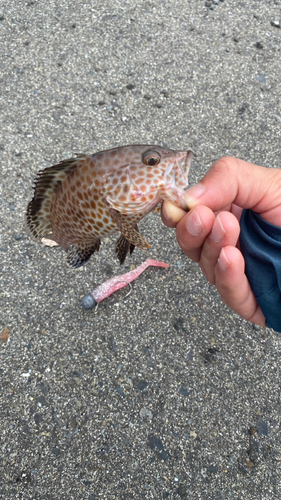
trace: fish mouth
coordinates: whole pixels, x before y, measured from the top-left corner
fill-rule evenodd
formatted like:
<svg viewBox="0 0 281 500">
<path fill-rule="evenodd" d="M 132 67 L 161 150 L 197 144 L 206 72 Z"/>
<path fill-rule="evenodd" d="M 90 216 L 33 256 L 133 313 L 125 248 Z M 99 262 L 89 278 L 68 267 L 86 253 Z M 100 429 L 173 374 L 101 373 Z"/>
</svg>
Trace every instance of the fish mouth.
<svg viewBox="0 0 281 500">
<path fill-rule="evenodd" d="M 188 210 L 184 195 L 184 191 L 188 185 L 188 175 L 192 160 L 194 154 L 190 151 L 177 151 L 173 159 L 170 163 L 166 169 L 165 174 L 166 199 L 170 199 L 174 204 L 184 210 Z"/>
<path fill-rule="evenodd" d="M 166 179 L 168 175 L 170 175 L 176 166 L 179 167 L 184 175 L 187 176 L 188 173 L 190 168 L 193 157 L 193 153 L 189 150 L 190 151 L 177 151 L 173 156 L 166 169 L 165 174 Z M 175 173 L 174 175 L 174 180 L 173 184 L 175 188 Z"/>
<path fill-rule="evenodd" d="M 191 150 L 187 150 L 189 151 L 178 151 L 176 155 L 176 158 L 181 169 L 187 175 L 191 166 L 192 158 L 193 160 L 194 155 Z"/>
</svg>

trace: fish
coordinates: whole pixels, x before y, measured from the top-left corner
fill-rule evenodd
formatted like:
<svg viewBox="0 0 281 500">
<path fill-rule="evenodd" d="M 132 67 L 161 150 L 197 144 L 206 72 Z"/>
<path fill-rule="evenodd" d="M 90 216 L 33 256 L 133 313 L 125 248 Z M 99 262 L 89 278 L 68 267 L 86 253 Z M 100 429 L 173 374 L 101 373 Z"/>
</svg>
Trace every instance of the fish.
<svg viewBox="0 0 281 500">
<path fill-rule="evenodd" d="M 54 241 L 67 252 L 66 264 L 70 267 L 77 268 L 85 264 L 100 247 L 101 239 L 119 231 L 121 233 L 115 245 L 115 251 L 120 263 L 123 264 L 128 253 L 132 253 L 135 247 L 145 250 L 151 246 L 139 232 L 136 224 L 165 200 L 169 200 L 182 209 L 188 210 L 183 193 L 188 185 L 188 175 L 193 155 L 191 151 L 178 151 L 155 145 L 127 145 L 95 153 L 93 155 L 79 154 L 75 157 L 63 160 L 58 164 L 39 171 L 34 181 L 34 195 L 27 208 L 26 220 L 31 236 L 38 241 L 46 237 Z"/>
</svg>

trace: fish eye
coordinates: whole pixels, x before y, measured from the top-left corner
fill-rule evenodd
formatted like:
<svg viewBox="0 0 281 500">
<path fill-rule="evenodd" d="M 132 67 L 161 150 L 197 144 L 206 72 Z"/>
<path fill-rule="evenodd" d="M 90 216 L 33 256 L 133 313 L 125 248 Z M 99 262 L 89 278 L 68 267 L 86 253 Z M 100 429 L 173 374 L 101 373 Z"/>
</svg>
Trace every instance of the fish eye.
<svg viewBox="0 0 281 500">
<path fill-rule="evenodd" d="M 149 166 L 153 166 L 159 164 L 161 158 L 158 152 L 154 151 L 148 151 L 143 154 L 143 158 L 142 159 L 144 164 Z"/>
</svg>

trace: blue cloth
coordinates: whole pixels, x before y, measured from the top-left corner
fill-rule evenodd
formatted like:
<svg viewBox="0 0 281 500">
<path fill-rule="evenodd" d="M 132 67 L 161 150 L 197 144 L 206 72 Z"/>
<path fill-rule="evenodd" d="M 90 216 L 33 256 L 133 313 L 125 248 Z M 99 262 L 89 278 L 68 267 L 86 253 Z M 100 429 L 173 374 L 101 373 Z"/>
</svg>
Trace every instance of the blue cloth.
<svg viewBox="0 0 281 500">
<path fill-rule="evenodd" d="M 243 211 L 240 222 L 241 229 L 240 238 L 240 248 L 245 260 L 245 271 L 258 303 L 266 319 L 267 326 L 281 333 L 281 228 L 273 225 L 265 221 L 256 213 L 249 209 Z"/>
</svg>

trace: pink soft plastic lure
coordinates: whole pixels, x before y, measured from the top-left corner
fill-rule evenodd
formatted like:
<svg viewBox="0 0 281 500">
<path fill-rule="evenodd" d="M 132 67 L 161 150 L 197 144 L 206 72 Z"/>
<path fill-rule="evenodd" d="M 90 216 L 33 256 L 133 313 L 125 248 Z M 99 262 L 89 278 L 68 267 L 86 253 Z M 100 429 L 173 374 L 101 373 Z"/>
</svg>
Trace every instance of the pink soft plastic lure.
<svg viewBox="0 0 281 500">
<path fill-rule="evenodd" d="M 129 272 L 115 277 L 108 280 L 102 284 L 89 294 L 84 296 L 82 300 L 82 307 L 85 309 L 92 309 L 95 305 L 95 304 L 100 302 L 109 296 L 116 291 L 124 287 L 129 283 L 135 280 L 146 268 L 150 266 L 163 267 L 167 268 L 170 267 L 169 264 L 159 261 L 151 259 L 148 259 L 139 266 L 133 270 Z"/>
</svg>

